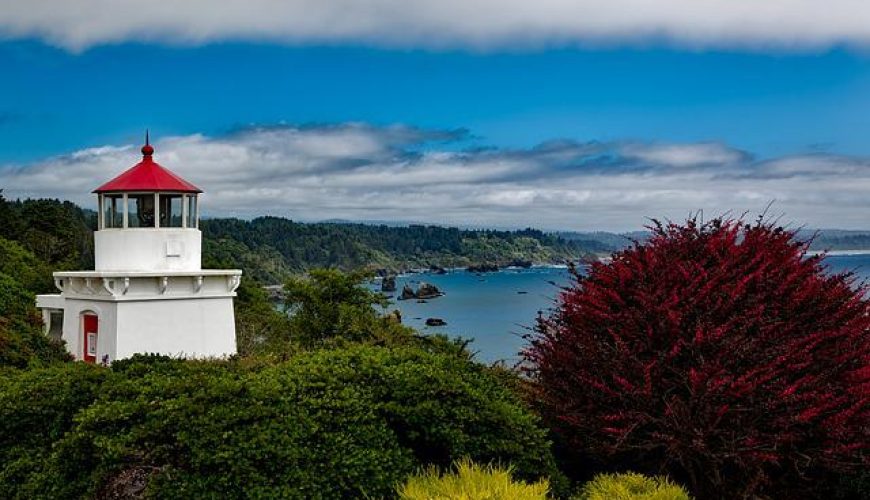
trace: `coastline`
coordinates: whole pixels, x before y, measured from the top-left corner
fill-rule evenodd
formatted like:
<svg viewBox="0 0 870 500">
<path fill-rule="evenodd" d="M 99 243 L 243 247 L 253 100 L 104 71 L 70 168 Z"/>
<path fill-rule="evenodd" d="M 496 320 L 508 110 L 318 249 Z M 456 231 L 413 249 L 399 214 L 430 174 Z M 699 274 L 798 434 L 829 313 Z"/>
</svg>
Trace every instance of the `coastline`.
<svg viewBox="0 0 870 500">
<path fill-rule="evenodd" d="M 820 250 L 808 251 L 806 255 L 810 255 L 814 256 L 817 255 L 824 254 L 828 256 L 851 256 L 870 255 L 870 249 L 860 249 L 856 250 L 832 250 L 828 251 Z"/>
<path fill-rule="evenodd" d="M 452 274 L 457 273 L 470 273 L 474 275 L 484 275 L 504 272 L 505 271 L 516 271 L 542 269 L 568 269 L 569 266 L 565 264 L 557 264 L 535 263 L 528 267 L 514 266 L 509 266 L 501 267 L 496 271 L 478 272 L 472 271 L 468 271 L 466 266 L 458 267 L 449 267 L 441 268 L 446 272 L 442 273 L 433 272 L 430 268 L 411 269 L 399 272 L 394 275 L 398 278 L 409 278 L 415 276 Z M 372 279 L 377 282 L 382 280 L 384 276 L 377 275 Z"/>
</svg>

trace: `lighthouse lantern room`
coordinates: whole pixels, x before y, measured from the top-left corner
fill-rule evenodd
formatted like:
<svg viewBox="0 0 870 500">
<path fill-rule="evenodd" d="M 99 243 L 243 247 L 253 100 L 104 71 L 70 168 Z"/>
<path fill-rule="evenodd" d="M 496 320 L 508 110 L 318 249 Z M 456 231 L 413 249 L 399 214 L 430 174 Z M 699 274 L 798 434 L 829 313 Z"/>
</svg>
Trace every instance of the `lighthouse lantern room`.
<svg viewBox="0 0 870 500">
<path fill-rule="evenodd" d="M 54 272 L 55 284 L 61 294 L 37 296 L 37 306 L 42 310 L 47 334 L 62 338 L 75 358 L 91 362 L 107 363 L 139 353 L 155 353 L 187 357 L 221 357 L 236 353 L 233 299 L 241 278 L 241 270 L 206 270 L 201 268 L 201 239 L 198 197 L 202 190 L 153 161 L 154 150 L 146 134 L 146 143 L 142 148 L 142 161 L 95 190 L 98 200 L 98 230 L 94 233 L 95 271 Z"/>
</svg>

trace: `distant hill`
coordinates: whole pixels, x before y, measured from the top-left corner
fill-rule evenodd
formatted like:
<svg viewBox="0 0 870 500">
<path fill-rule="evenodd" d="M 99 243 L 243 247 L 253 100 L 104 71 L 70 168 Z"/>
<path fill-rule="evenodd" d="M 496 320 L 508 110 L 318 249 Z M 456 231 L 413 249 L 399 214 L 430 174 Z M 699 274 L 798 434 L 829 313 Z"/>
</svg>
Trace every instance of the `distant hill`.
<svg viewBox="0 0 870 500">
<path fill-rule="evenodd" d="M 824 229 L 820 230 L 804 230 L 800 231 L 800 236 L 807 239 L 814 238 L 810 249 L 817 250 L 832 250 L 836 251 L 857 250 L 866 250 L 870 249 L 870 231 L 837 230 L 831 229 Z"/>
<path fill-rule="evenodd" d="M 483 230 L 416 224 L 399 225 L 340 222 L 302 223 L 279 217 L 260 217 L 255 219 L 211 218 L 202 220 L 204 266 L 236 266 L 263 283 L 277 284 L 292 274 L 318 267 L 333 267 L 346 270 L 364 268 L 397 271 L 434 266 L 457 267 L 486 263 L 500 265 L 532 263 L 541 264 L 562 263 L 611 253 L 648 236 L 646 232 L 617 233 L 607 232 L 546 232 L 533 229 L 511 230 Z M 15 201 L 5 200 L 0 190 L 0 238 L 16 242 L 46 265 L 45 270 L 88 269 L 93 267 L 93 231 L 96 225 L 96 214 L 68 202 L 48 199 Z M 815 250 L 870 250 L 870 231 L 819 230 L 800 230 L 801 238 L 815 238 L 811 247 Z M 41 290 L 52 288 L 47 275 Z"/>
<path fill-rule="evenodd" d="M 827 229 L 802 229 L 798 231 L 798 238 L 805 240 L 812 240 L 810 249 L 816 251 L 827 251 L 870 250 L 870 231 Z M 584 247 L 607 253 L 619 250 L 629 245 L 634 241 L 644 241 L 650 234 L 645 231 L 638 231 L 626 233 L 601 232 L 561 232 L 555 233 L 560 237 L 570 241 L 578 242 Z"/>
<path fill-rule="evenodd" d="M 210 218 L 202 220 L 200 226 L 204 236 L 203 257 L 205 267 L 228 266 L 242 268 L 248 276 L 266 283 L 280 283 L 290 275 L 319 267 L 333 267 L 346 270 L 364 268 L 398 271 L 415 268 L 468 266 L 472 264 L 561 263 L 591 255 L 601 249 L 532 229 L 512 231 L 468 230 L 439 226 L 417 225 L 396 226 L 333 222 L 327 223 L 300 223 L 277 217 L 262 217 L 251 220 Z M 49 199 L 14 201 L 4 199 L 0 190 L 0 238 L 16 242 L 46 264 L 45 269 L 93 269 L 93 231 L 96 226 L 96 212 L 79 208 L 71 202 Z"/>
<path fill-rule="evenodd" d="M 580 242 L 585 245 L 596 247 L 598 253 L 610 253 L 623 248 L 629 245 L 634 241 L 643 241 L 648 237 L 648 233 L 643 231 L 639 231 L 624 233 L 615 233 L 602 231 L 590 232 L 571 232 L 563 231 L 556 233 L 558 236 L 570 241 Z"/>
<path fill-rule="evenodd" d="M 261 281 L 278 282 L 287 275 L 315 267 L 335 267 L 343 269 L 371 268 L 397 271 L 431 266 L 458 267 L 484 263 L 507 265 L 514 263 L 564 263 L 599 253 L 604 250 L 597 244 L 570 240 L 534 229 L 510 231 L 482 230 L 466 230 L 449 227 L 422 225 L 395 226 L 346 223 L 300 223 L 277 217 L 261 217 L 249 221 L 237 219 L 210 219 L 200 222 L 204 236 L 204 254 L 216 264 L 233 265 L 253 272 Z"/>
</svg>

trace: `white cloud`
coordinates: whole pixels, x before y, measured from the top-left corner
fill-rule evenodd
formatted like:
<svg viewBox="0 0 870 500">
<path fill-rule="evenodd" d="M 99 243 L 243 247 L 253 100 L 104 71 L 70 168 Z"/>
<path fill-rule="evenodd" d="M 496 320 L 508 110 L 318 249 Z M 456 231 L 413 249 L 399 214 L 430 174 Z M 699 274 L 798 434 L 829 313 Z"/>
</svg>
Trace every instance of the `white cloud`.
<svg viewBox="0 0 870 500">
<path fill-rule="evenodd" d="M 681 168 L 685 167 L 718 166 L 738 165 L 747 159 L 747 154 L 719 143 L 671 144 L 636 144 L 628 144 L 622 148 L 622 154 L 629 158 L 634 158 L 642 161 L 664 166 Z"/>
<path fill-rule="evenodd" d="M 580 43 L 630 43 L 659 40 L 691 46 L 807 48 L 843 43 L 865 45 L 870 39 L 870 5 L 864 0 L 416 0 L 221 0 L 177 0 L 172 2 L 147 0 L 0 0 L 0 33 L 8 37 L 36 36 L 77 51 L 98 44 L 133 40 L 166 43 L 200 43 L 218 40 L 269 40 L 290 43 L 327 43 L 346 42 L 405 47 L 468 47 L 482 49 Z"/>
<path fill-rule="evenodd" d="M 202 210 L 211 215 L 248 217 L 269 214 L 304 220 L 342 219 L 411 221 L 480 226 L 623 230 L 640 228 L 648 217 L 679 219 L 693 211 L 704 210 L 706 214 L 760 212 L 774 199 L 774 209 L 796 224 L 814 227 L 867 228 L 870 209 L 870 159 L 816 154 L 756 161 L 748 154 L 721 144 L 659 144 L 552 141 L 530 149 L 459 149 L 461 142 L 441 146 L 444 141 L 467 141 L 465 131 L 432 131 L 403 126 L 377 127 L 361 123 L 304 127 L 284 126 L 245 130 L 221 137 L 194 135 L 164 138 L 156 142 L 156 160 L 205 190 Z M 88 207 L 95 205 L 90 190 L 134 164 L 140 158 L 136 145 L 93 148 L 28 164 L 0 166 L 0 186 L 7 197 L 60 197 Z"/>
</svg>

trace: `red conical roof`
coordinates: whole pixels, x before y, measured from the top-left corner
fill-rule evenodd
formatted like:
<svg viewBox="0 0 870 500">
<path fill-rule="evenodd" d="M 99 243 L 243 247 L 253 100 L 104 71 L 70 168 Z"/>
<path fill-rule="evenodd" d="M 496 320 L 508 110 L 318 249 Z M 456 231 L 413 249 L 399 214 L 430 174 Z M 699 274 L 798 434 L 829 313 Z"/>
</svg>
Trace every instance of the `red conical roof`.
<svg viewBox="0 0 870 500">
<path fill-rule="evenodd" d="M 144 191 L 152 192 L 161 191 L 196 193 L 202 193 L 200 189 L 153 161 L 152 156 L 155 149 L 150 145 L 146 135 L 146 144 L 142 148 L 143 157 L 142 161 L 113 179 L 94 190 L 95 193 Z"/>
</svg>

